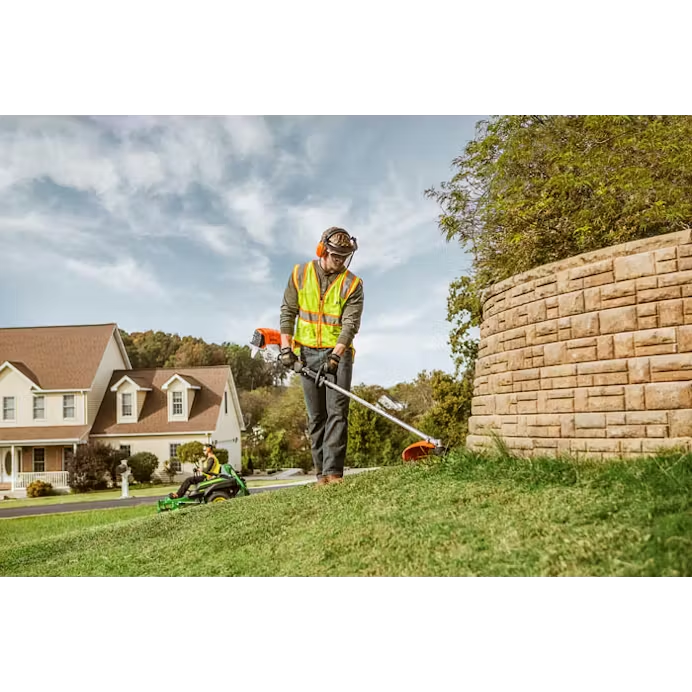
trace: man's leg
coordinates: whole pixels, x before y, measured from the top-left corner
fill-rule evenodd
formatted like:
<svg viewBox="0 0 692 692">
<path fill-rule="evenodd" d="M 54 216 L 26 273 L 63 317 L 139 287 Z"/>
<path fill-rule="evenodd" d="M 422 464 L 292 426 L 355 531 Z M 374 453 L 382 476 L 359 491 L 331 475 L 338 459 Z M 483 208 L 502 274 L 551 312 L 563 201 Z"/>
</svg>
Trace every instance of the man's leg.
<svg viewBox="0 0 692 692">
<path fill-rule="evenodd" d="M 327 420 L 325 430 L 323 464 L 323 474 L 333 481 L 343 476 L 348 437 L 348 419 L 350 400 L 346 395 L 325 387 L 326 391 Z M 348 349 L 341 358 L 337 372 L 336 384 L 343 389 L 350 391 L 353 365 L 352 352 Z"/>
<path fill-rule="evenodd" d="M 311 450 L 314 468 L 319 481 L 323 473 L 323 447 L 325 427 L 327 420 L 327 407 L 324 387 L 318 387 L 313 380 L 301 376 L 305 402 L 308 415 L 308 431 L 311 441 Z M 303 348 L 302 353 L 305 365 L 316 371 L 325 361 L 324 349 L 317 349 Z"/>
<path fill-rule="evenodd" d="M 171 497 L 183 497 L 188 490 L 191 485 L 199 483 L 204 477 L 194 474 L 183 480 L 177 492 L 171 494 Z"/>
</svg>

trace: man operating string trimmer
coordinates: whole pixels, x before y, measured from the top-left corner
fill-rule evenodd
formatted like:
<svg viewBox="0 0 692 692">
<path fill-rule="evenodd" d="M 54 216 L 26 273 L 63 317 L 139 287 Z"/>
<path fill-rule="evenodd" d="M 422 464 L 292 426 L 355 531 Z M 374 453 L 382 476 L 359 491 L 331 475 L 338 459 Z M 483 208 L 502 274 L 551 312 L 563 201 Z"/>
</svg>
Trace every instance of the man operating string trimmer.
<svg viewBox="0 0 692 692">
<path fill-rule="evenodd" d="M 280 315 L 281 349 L 279 359 L 286 368 L 293 369 L 298 358 L 312 370 L 324 372 L 334 376 L 335 384 L 350 392 L 354 352 L 352 342 L 359 329 L 364 301 L 363 281 L 347 269 L 354 252 L 358 249 L 356 239 L 340 227 L 331 227 L 323 233 L 316 251 L 318 259 L 294 267 L 285 291 Z M 341 482 L 343 476 L 348 434 L 349 397 L 338 391 L 320 385 L 317 381 L 303 377 L 302 382 L 307 411 L 312 454 L 318 485 Z"/>
</svg>

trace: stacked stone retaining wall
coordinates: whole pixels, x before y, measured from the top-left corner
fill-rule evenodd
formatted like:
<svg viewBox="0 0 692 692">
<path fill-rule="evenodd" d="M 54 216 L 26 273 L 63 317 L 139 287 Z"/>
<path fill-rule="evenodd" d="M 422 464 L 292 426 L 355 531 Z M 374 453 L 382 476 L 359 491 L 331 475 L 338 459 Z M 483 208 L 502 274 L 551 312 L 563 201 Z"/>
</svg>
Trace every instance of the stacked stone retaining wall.
<svg viewBox="0 0 692 692">
<path fill-rule="evenodd" d="M 531 455 L 565 453 L 605 458 L 650 453 L 664 447 L 692 448 L 692 230 L 685 230 L 587 253 L 529 271 L 492 286 L 484 296 L 483 317 L 467 445 L 475 449 L 490 445 L 495 432 L 511 448 Z"/>
</svg>

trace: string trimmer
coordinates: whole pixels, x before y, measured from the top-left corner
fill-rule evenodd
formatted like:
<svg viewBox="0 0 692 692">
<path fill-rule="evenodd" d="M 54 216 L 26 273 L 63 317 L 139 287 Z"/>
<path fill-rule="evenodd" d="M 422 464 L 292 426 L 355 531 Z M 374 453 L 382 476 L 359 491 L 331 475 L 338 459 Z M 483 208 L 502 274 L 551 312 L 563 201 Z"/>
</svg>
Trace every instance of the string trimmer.
<svg viewBox="0 0 692 692">
<path fill-rule="evenodd" d="M 358 396 L 334 383 L 325 372 L 312 370 L 298 360 L 294 366 L 295 371 L 303 376 L 312 380 L 319 386 L 326 386 L 345 395 L 378 414 L 421 438 L 421 441 L 409 445 L 402 453 L 402 460 L 407 461 L 413 461 L 427 456 L 432 453 L 439 454 L 445 450 L 440 440 L 429 436 Z M 271 329 L 261 328 L 256 329 L 250 342 L 253 347 L 263 350 L 271 346 L 280 347 L 281 342 L 280 331 Z"/>
</svg>

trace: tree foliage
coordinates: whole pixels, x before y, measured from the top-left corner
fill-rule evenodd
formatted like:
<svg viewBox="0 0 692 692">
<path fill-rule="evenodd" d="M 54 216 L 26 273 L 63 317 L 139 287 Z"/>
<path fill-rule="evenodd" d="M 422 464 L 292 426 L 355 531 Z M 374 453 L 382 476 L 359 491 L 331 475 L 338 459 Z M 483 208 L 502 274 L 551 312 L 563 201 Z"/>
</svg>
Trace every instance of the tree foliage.
<svg viewBox="0 0 692 692">
<path fill-rule="evenodd" d="M 260 357 L 253 358 L 249 347 L 225 342 L 221 344 L 209 343 L 198 337 L 184 336 L 157 331 L 131 332 L 119 331 L 133 368 L 175 368 L 222 365 L 230 365 L 236 386 L 239 391 L 249 391 L 276 383 L 277 379 L 277 364 Z"/>
<path fill-rule="evenodd" d="M 455 173 L 451 180 L 425 192 L 442 206 L 439 228 L 448 240 L 457 240 L 473 254 L 472 272 L 451 284 L 448 302 L 448 319 L 455 325 L 449 339 L 459 367 L 469 364 L 469 328 L 480 323 L 482 290 L 491 284 L 540 265 L 611 245 L 678 230 L 692 223 L 692 116 L 502 116 L 478 123 L 476 136 L 453 162 Z"/>
<path fill-rule="evenodd" d="M 154 472 L 158 466 L 159 460 L 153 453 L 144 451 L 132 455 L 128 460 L 128 466 L 130 467 L 134 480 L 140 483 L 148 483 L 151 479 Z"/>
</svg>

